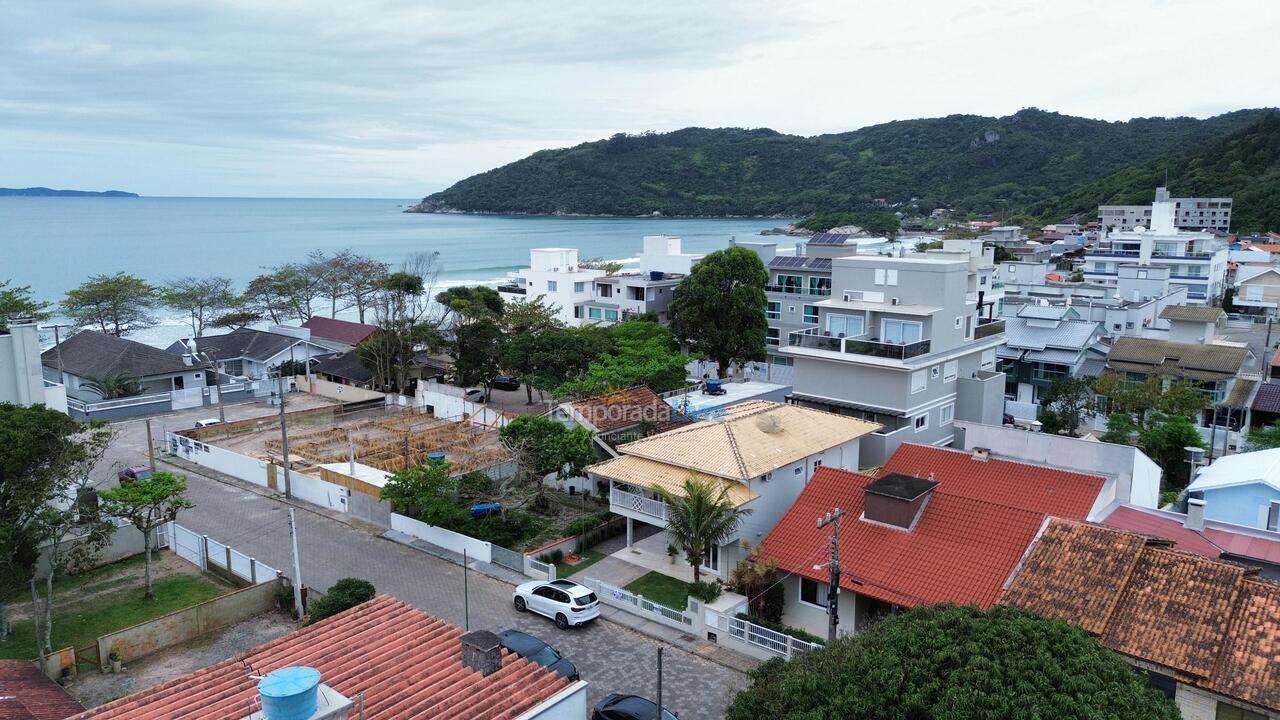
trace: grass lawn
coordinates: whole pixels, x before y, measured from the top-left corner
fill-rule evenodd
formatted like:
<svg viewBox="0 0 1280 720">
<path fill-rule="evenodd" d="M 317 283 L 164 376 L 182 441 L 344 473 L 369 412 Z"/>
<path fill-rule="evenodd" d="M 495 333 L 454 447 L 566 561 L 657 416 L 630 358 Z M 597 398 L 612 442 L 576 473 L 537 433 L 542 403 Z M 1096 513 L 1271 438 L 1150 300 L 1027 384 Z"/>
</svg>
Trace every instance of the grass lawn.
<svg viewBox="0 0 1280 720">
<path fill-rule="evenodd" d="M 158 579 L 154 583 L 155 598 L 143 600 L 141 588 L 131 588 L 97 595 L 89 602 L 59 606 L 55 600 L 53 623 L 52 644 L 55 650 L 70 646 L 83 647 L 93 642 L 100 636 L 224 594 L 226 588 L 203 578 L 185 575 L 175 575 Z M 14 624 L 11 635 L 0 645 L 0 659 L 30 659 L 36 656 L 33 625 L 28 621 Z M 94 572 L 65 579 L 76 587 L 85 587 L 94 582 Z M 115 579 L 103 581 L 100 573 L 98 580 L 102 583 L 115 583 Z M 55 584 L 55 599 L 60 588 L 58 580 Z"/>
<path fill-rule="evenodd" d="M 575 565 L 571 565 L 566 562 L 561 562 L 556 564 L 556 578 L 565 578 L 575 573 L 582 571 L 605 557 L 604 553 L 594 550 L 587 550 L 582 554 L 582 558 L 579 563 Z"/>
<path fill-rule="evenodd" d="M 657 572 L 651 571 L 627 585 L 625 589 L 637 595 L 642 595 L 647 599 L 674 609 L 681 610 L 685 609 L 689 592 L 690 584 Z"/>
</svg>

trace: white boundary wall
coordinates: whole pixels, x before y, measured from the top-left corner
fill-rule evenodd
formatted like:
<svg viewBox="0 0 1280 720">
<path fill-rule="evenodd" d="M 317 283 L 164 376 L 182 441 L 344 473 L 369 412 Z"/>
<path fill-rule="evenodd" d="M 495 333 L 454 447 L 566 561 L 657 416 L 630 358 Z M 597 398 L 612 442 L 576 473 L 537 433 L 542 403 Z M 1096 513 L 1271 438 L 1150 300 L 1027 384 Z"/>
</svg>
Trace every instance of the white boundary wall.
<svg viewBox="0 0 1280 720">
<path fill-rule="evenodd" d="M 415 403 L 420 407 L 430 406 L 434 417 L 457 421 L 461 421 L 464 416 L 469 416 L 474 424 L 493 428 L 504 427 L 509 421 L 508 417 L 481 404 L 470 402 L 463 397 L 464 389 L 429 381 L 419 384 Z"/>
<path fill-rule="evenodd" d="M 461 554 L 465 550 L 468 558 L 488 563 L 492 562 L 490 543 L 442 528 L 433 526 L 393 512 L 391 518 L 392 529 L 418 538 L 451 551 Z"/>
<path fill-rule="evenodd" d="M 189 462 L 265 487 L 267 486 L 267 462 L 170 432 L 167 437 L 169 451 Z"/>
</svg>

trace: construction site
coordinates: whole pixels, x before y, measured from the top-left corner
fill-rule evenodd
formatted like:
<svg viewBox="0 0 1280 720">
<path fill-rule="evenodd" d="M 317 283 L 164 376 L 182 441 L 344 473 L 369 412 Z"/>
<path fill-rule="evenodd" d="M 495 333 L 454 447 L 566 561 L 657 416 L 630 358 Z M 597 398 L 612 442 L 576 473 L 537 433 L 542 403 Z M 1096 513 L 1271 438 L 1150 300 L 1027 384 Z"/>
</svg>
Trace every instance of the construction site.
<svg viewBox="0 0 1280 720">
<path fill-rule="evenodd" d="M 487 469 L 509 460 L 509 454 L 502 446 L 496 429 L 473 423 L 470 419 L 456 420 L 438 418 L 423 410 L 393 406 L 382 410 L 362 412 L 348 417 L 333 409 L 319 409 L 290 413 L 288 417 L 288 444 L 290 467 L 300 470 L 352 460 L 388 472 L 395 472 L 424 463 L 438 453 L 449 461 L 454 472 L 461 473 Z M 253 421 L 211 427 L 191 434 L 227 450 L 277 464 L 281 463 L 283 442 L 278 418 L 263 418 Z"/>
</svg>

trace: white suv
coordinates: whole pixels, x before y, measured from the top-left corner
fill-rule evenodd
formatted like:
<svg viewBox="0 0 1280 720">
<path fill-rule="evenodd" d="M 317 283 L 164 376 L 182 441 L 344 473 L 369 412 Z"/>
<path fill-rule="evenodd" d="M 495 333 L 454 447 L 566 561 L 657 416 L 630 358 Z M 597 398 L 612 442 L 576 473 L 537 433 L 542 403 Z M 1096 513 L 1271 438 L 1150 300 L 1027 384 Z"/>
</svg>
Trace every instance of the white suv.
<svg viewBox="0 0 1280 720">
<path fill-rule="evenodd" d="M 529 610 L 553 619 L 560 629 L 581 625 L 599 617 L 599 603 L 597 597 L 589 588 L 569 580 L 561 579 L 548 582 L 544 581 L 527 582 L 516 587 L 513 593 L 513 602 L 516 610 L 522 612 Z"/>
</svg>

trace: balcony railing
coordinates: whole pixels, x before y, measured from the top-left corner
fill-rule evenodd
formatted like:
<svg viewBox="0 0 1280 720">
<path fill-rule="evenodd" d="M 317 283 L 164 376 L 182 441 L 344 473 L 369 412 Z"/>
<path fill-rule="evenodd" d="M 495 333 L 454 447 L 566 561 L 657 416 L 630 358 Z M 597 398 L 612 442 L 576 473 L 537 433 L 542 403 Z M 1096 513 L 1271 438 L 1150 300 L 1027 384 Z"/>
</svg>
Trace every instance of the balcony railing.
<svg viewBox="0 0 1280 720">
<path fill-rule="evenodd" d="M 496 288 L 499 293 L 503 293 L 523 295 L 527 294 L 527 290 L 525 287 L 517 285 L 501 285 Z"/>
<path fill-rule="evenodd" d="M 665 522 L 667 518 L 667 506 L 664 502 L 613 487 L 610 496 L 611 510 L 615 512 L 619 510 L 634 512 L 643 515 Z"/>
<path fill-rule="evenodd" d="M 859 355 L 864 355 L 903 360 L 930 353 L 930 340 L 904 344 L 880 342 L 877 338 L 866 339 L 841 337 L 813 328 L 789 332 L 788 343 L 793 346 Z"/>
<path fill-rule="evenodd" d="M 975 339 L 981 339 L 1005 332 L 1005 321 L 1002 319 L 979 319 L 979 323 L 975 330 Z"/>
<path fill-rule="evenodd" d="M 794 295 L 825 296 L 831 296 L 831 288 L 810 288 L 794 286 L 778 285 L 766 285 L 766 292 L 780 293 Z"/>
</svg>

